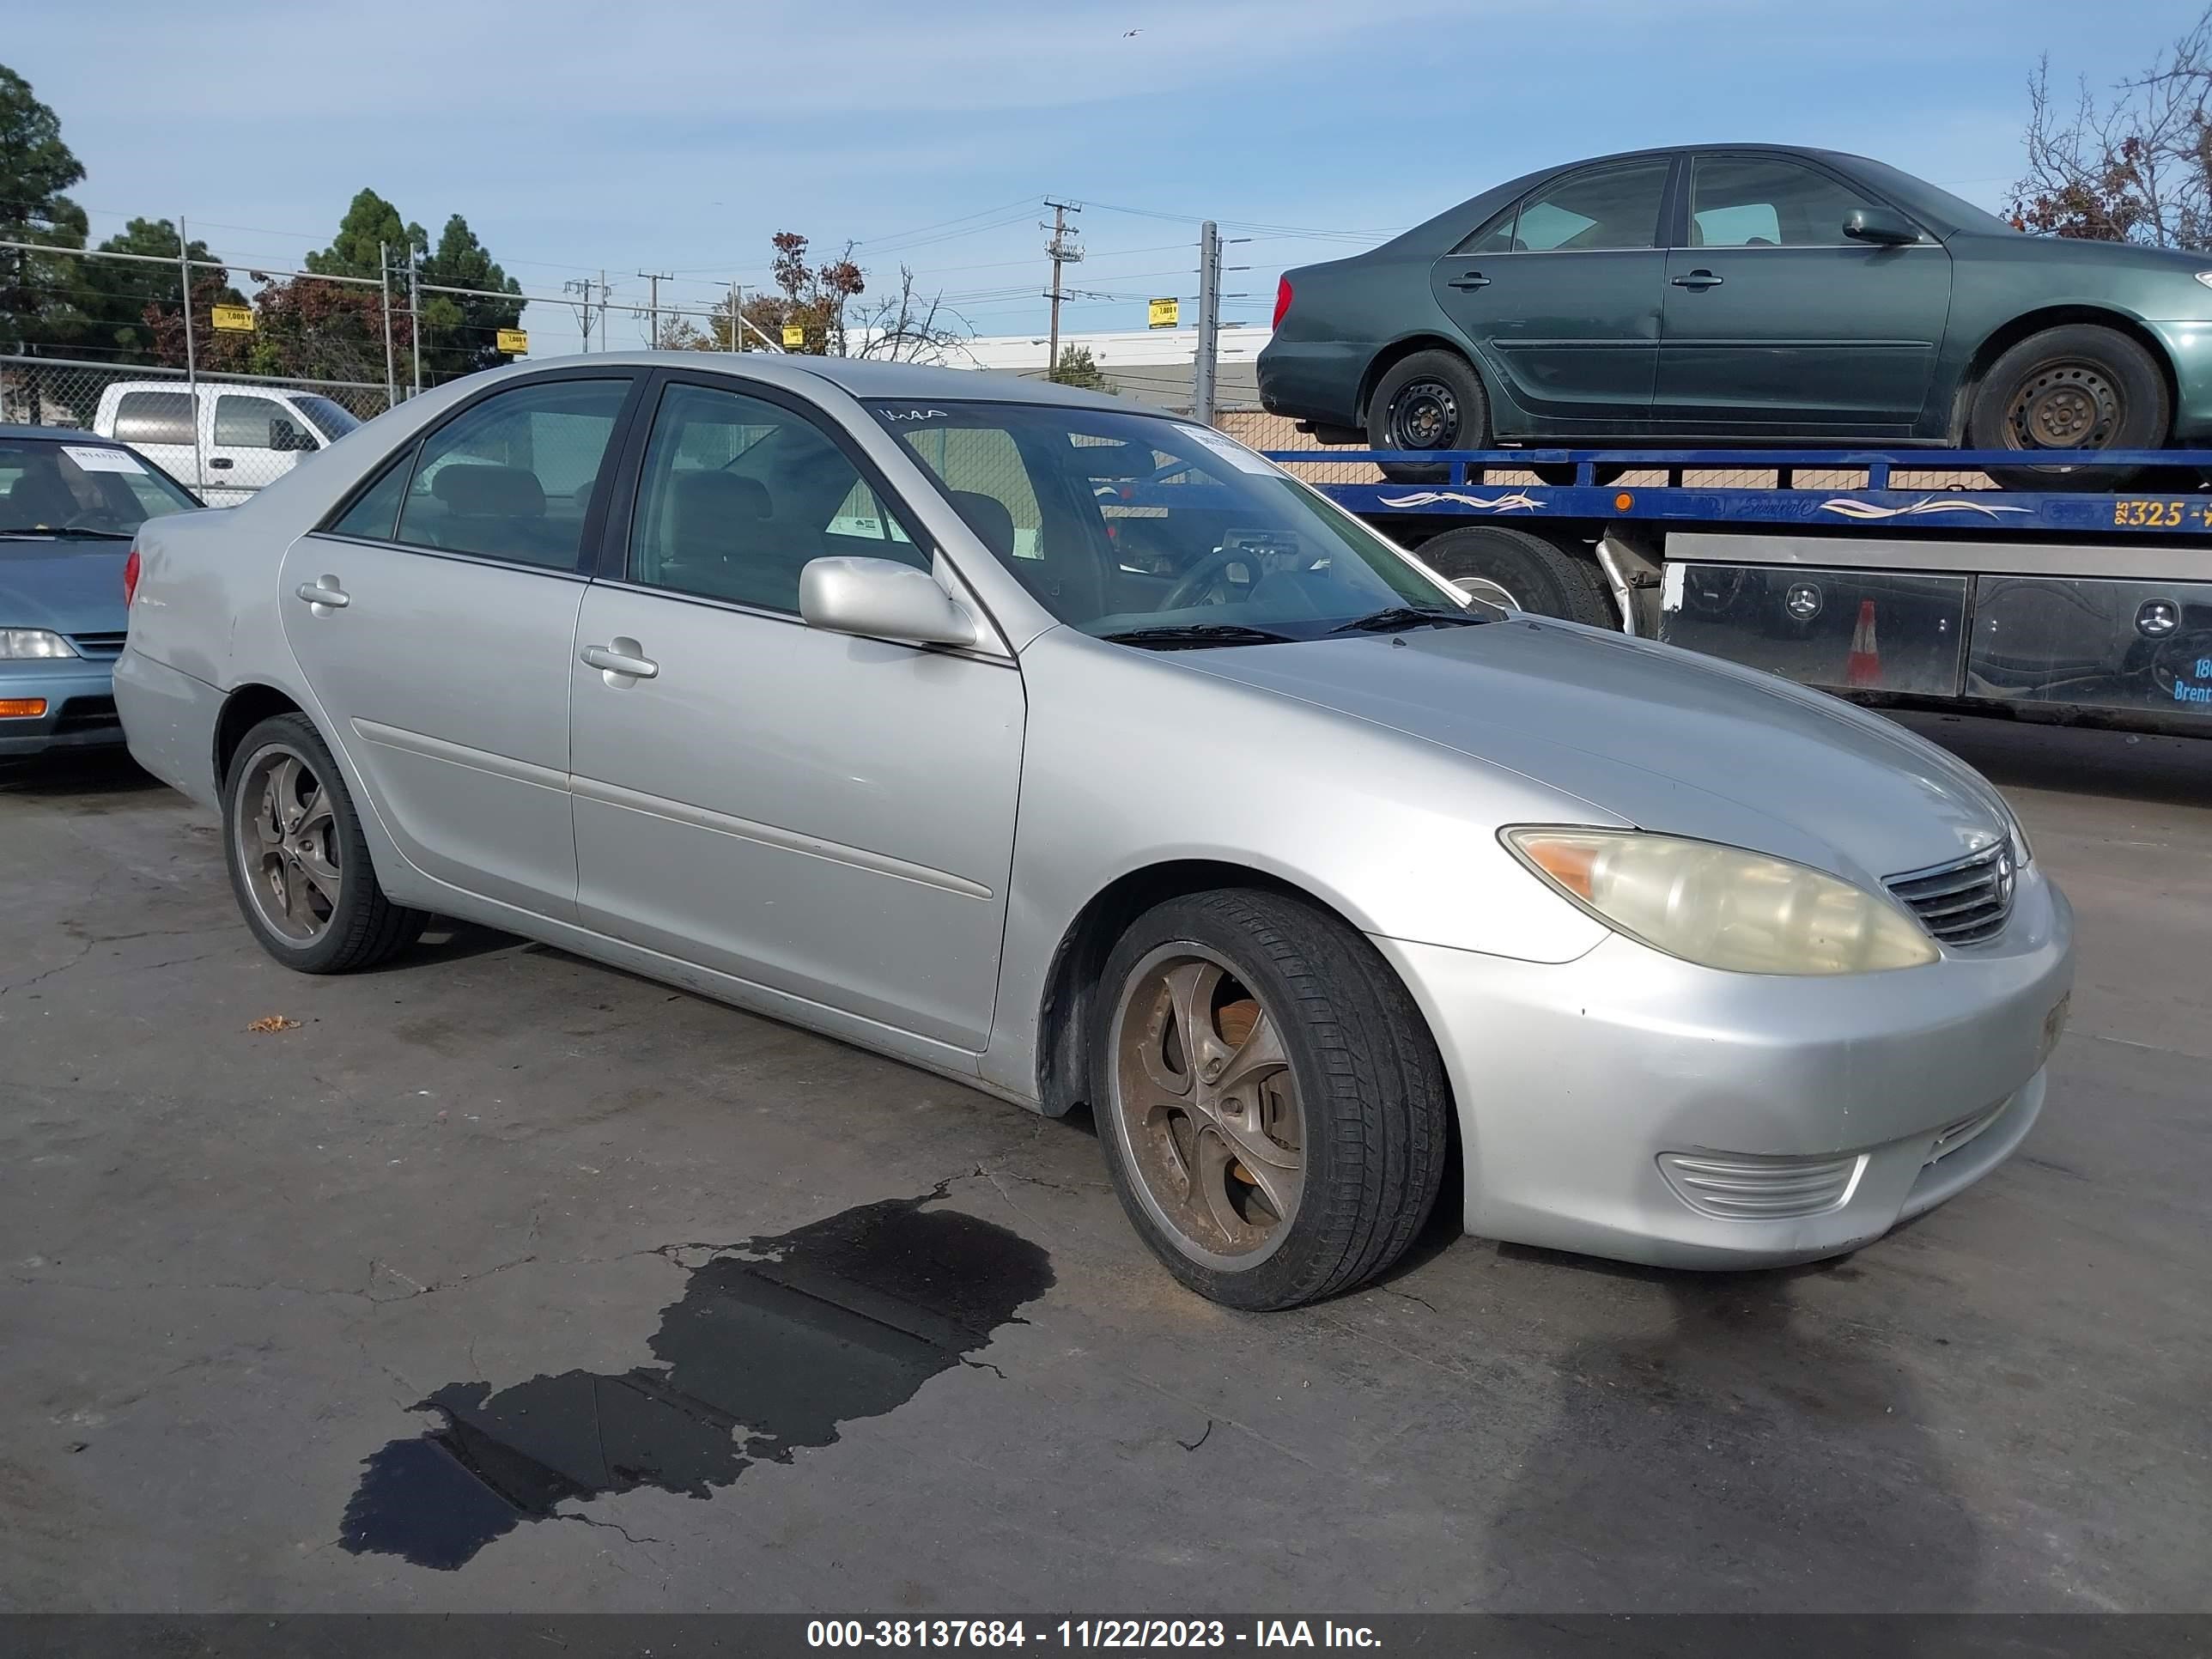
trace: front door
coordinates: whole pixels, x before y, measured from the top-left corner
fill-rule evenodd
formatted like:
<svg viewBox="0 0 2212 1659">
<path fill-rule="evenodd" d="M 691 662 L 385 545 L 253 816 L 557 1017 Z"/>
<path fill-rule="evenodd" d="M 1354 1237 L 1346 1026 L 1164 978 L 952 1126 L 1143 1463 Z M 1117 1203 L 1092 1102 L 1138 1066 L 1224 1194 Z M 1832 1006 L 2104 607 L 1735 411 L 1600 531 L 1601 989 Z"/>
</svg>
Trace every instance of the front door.
<svg viewBox="0 0 2212 1659">
<path fill-rule="evenodd" d="M 983 1048 L 990 1025 L 1012 852 L 1024 712 L 1020 675 L 1010 662 L 812 630 L 797 615 L 799 570 L 813 557 L 853 553 L 931 565 L 889 501 L 825 427 L 780 396 L 675 379 L 662 391 L 625 531 L 621 580 L 597 582 L 585 597 L 570 672 L 572 789 L 583 925 L 785 994 L 975 1053 Z"/>
<path fill-rule="evenodd" d="M 595 543 L 602 471 L 632 380 L 613 374 L 524 381 L 474 404 L 398 458 L 327 529 L 295 541 L 283 557 L 278 596 L 286 635 L 326 717 L 325 729 L 346 750 L 404 856 L 427 874 L 468 891 L 560 921 L 574 917 L 576 872 L 567 783 L 569 670 L 586 581 L 584 548 Z"/>
<path fill-rule="evenodd" d="M 1638 429 L 1649 420 L 1656 371 L 1666 260 L 1660 222 L 1673 161 L 1660 157 L 1577 170 L 1541 186 L 1434 266 L 1431 281 L 1437 303 L 1480 354 L 1512 404 L 1492 407 L 1492 430 L 1501 438 Z"/>
<path fill-rule="evenodd" d="M 1723 434 L 1784 436 L 1807 427 L 1835 428 L 1868 437 L 1910 435 L 1927 399 L 1950 305 L 1950 255 L 1931 234 L 1907 246 L 1881 246 L 1853 242 L 1841 230 L 1846 214 L 1875 203 L 1834 175 L 1802 161 L 1772 155 L 1699 155 L 1692 160 L 1686 245 L 1669 252 L 1657 399 L 1659 420 L 1668 428 Z"/>
</svg>

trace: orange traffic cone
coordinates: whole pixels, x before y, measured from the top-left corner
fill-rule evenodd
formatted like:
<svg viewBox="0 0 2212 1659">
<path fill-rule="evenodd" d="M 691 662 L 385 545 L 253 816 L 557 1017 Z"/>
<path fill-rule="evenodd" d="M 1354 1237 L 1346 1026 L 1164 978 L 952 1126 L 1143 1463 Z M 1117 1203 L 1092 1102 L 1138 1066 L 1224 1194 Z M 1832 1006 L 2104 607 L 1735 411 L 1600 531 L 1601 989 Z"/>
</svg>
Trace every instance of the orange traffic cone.
<svg viewBox="0 0 2212 1659">
<path fill-rule="evenodd" d="M 1869 598 L 1862 602 L 1851 641 L 1845 672 L 1845 685 L 1855 688 L 1879 687 L 1881 675 L 1876 633 L 1875 601 Z"/>
</svg>

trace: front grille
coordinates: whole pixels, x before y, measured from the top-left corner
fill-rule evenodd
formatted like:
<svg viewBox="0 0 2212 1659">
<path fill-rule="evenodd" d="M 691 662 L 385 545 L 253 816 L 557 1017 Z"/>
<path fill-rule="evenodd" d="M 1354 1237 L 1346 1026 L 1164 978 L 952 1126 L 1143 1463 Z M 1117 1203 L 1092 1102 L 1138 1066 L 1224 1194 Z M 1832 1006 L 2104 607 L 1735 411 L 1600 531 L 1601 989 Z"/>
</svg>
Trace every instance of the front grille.
<svg viewBox="0 0 2212 1659">
<path fill-rule="evenodd" d="M 1660 1169 L 1678 1195 L 1694 1210 L 1723 1219 L 1773 1220 L 1809 1217 L 1839 1206 L 1851 1196 L 1864 1155 L 1812 1159 L 1668 1152 L 1659 1156 Z"/>
<path fill-rule="evenodd" d="M 1888 878 L 1887 890 L 1911 908 L 1934 937 L 1948 945 L 1973 945 L 1991 939 L 2002 929 L 2012 905 L 2016 874 L 2009 842 L 2001 841 L 1993 847 L 1948 864 Z"/>
<path fill-rule="evenodd" d="M 72 697 L 63 703 L 52 729 L 55 734 L 89 732 L 115 727 L 120 723 L 116 704 L 112 696 Z"/>
<path fill-rule="evenodd" d="M 108 659 L 118 657 L 125 645 L 126 633 L 121 630 L 109 632 L 94 632 L 73 634 L 67 636 L 72 647 L 81 657 L 91 659 Z"/>
</svg>

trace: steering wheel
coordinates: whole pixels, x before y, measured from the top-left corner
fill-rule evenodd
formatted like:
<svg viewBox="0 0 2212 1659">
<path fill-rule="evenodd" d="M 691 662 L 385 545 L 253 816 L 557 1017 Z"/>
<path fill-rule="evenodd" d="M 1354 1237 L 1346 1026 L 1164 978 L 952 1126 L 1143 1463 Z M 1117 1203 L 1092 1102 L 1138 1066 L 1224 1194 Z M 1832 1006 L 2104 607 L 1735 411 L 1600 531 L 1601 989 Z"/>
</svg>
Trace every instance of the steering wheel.
<svg viewBox="0 0 2212 1659">
<path fill-rule="evenodd" d="M 104 507 L 81 508 L 64 520 L 58 527 L 64 530 L 86 529 L 108 529 L 112 524 L 92 522 L 97 520 L 112 520 L 112 510 Z"/>
<path fill-rule="evenodd" d="M 1159 609 L 1170 611 L 1192 607 L 1219 587 L 1239 587 L 1248 593 L 1256 581 L 1256 577 L 1243 582 L 1227 582 L 1223 580 L 1230 566 L 1241 561 L 1249 568 L 1257 561 L 1257 555 L 1246 549 L 1218 549 L 1198 562 L 1181 577 L 1161 602 Z"/>
</svg>

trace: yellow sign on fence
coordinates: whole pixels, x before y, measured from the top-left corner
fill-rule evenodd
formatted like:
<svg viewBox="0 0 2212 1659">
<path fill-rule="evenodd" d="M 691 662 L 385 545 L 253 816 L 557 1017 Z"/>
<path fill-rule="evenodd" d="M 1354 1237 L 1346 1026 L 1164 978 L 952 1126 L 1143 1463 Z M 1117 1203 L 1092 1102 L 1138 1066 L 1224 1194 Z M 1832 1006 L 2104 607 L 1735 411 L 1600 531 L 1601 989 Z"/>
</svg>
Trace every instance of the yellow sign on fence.
<svg viewBox="0 0 2212 1659">
<path fill-rule="evenodd" d="M 255 314 L 250 307 L 219 305 L 211 308 L 212 326 L 217 331 L 252 331 L 255 327 Z"/>
<path fill-rule="evenodd" d="M 1174 328 L 1179 326 L 1179 300 L 1172 297 L 1165 298 L 1154 298 L 1149 301 L 1148 312 L 1148 326 L 1153 329 Z"/>
<path fill-rule="evenodd" d="M 527 331 L 521 329 L 503 329 L 496 331 L 496 349 L 500 353 L 513 356 L 526 354 L 530 349 Z"/>
<path fill-rule="evenodd" d="M 788 349 L 803 349 L 805 343 L 805 331 L 802 325 L 786 325 L 781 327 L 781 343 Z"/>
</svg>

